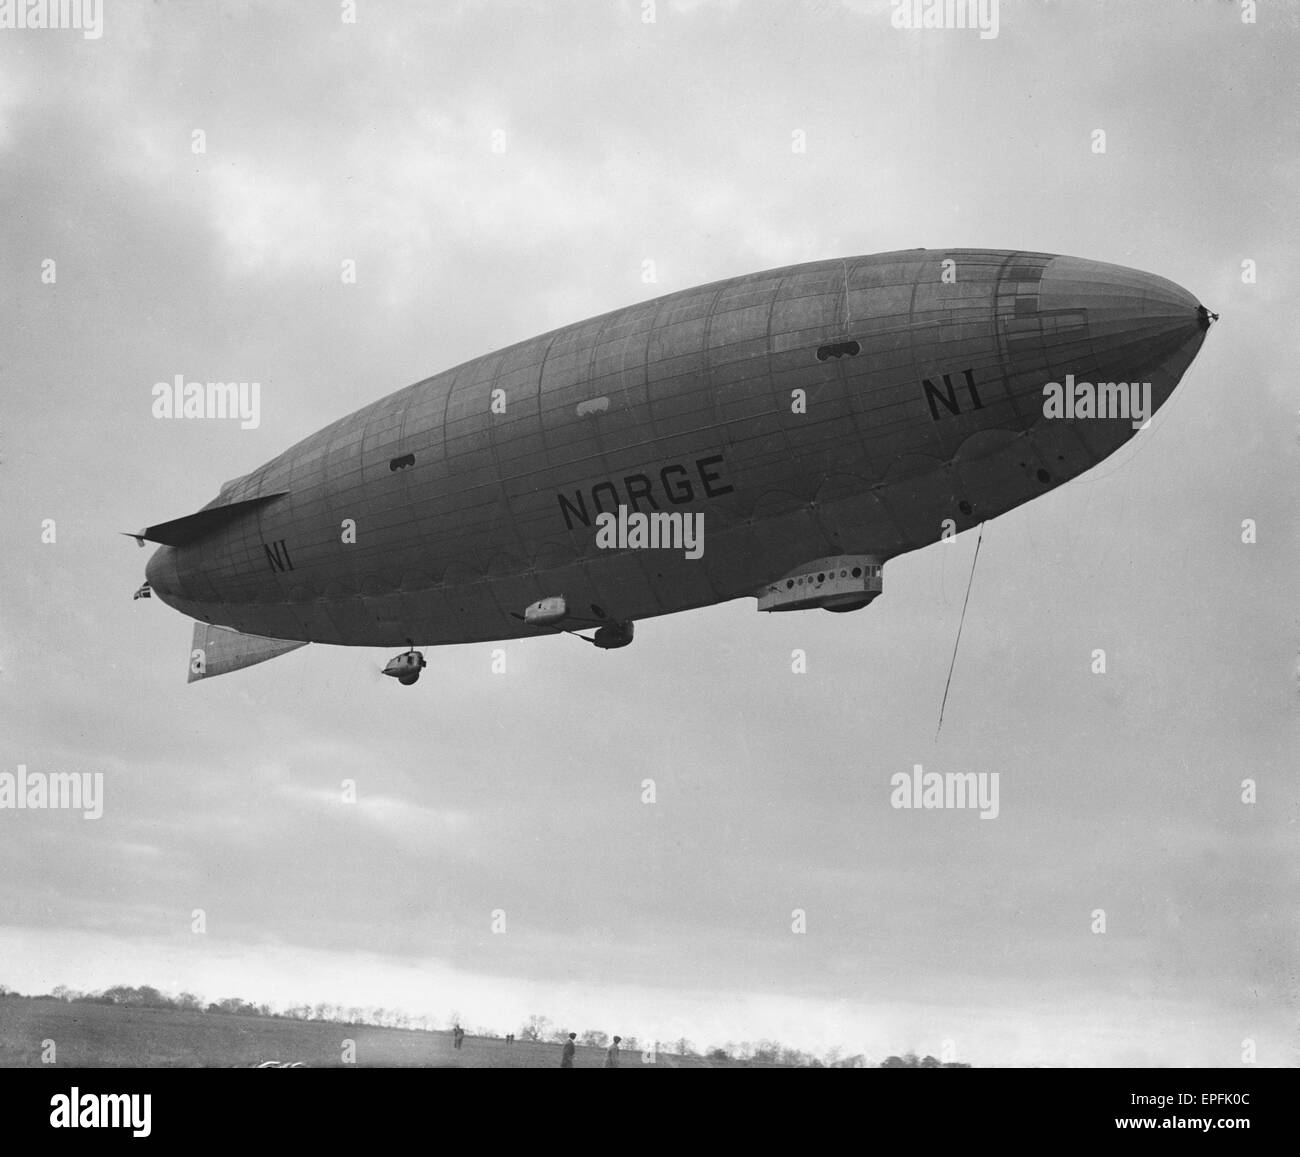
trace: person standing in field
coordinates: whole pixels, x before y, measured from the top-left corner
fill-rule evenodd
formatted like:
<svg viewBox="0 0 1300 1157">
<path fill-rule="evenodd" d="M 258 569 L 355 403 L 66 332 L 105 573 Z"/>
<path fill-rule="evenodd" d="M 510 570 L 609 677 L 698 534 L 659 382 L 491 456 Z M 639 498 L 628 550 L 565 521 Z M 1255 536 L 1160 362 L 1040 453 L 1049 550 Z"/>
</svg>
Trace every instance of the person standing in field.
<svg viewBox="0 0 1300 1157">
<path fill-rule="evenodd" d="M 613 1042 L 607 1051 L 605 1063 L 605 1068 L 619 1068 L 619 1063 L 620 1051 L 619 1047 L 621 1040 L 620 1036 L 614 1035 Z"/>
<path fill-rule="evenodd" d="M 568 1036 L 568 1040 L 564 1044 L 560 1065 L 563 1068 L 572 1068 L 576 1048 L 575 1044 L 576 1038 L 576 1033 L 571 1032 Z"/>
</svg>

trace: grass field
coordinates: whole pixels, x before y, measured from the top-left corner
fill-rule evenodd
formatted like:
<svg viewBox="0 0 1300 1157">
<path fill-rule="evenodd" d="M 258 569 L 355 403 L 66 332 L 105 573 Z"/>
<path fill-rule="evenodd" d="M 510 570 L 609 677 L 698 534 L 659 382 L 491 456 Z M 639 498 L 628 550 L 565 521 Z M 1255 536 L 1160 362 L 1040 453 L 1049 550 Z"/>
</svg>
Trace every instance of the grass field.
<svg viewBox="0 0 1300 1157">
<path fill-rule="evenodd" d="M 353 1040 L 355 1065 L 365 1067 L 559 1067 L 561 1045 L 466 1036 L 461 1050 L 454 1050 L 450 1033 L 251 1016 L 118 1006 L 21 997 L 0 998 L 0 1067 L 40 1067 L 45 1041 L 54 1041 L 56 1065 L 71 1067 L 246 1067 L 270 1060 L 301 1063 L 309 1067 L 344 1067 L 344 1040 Z M 774 1067 L 659 1054 L 654 1065 L 644 1064 L 640 1053 L 623 1052 L 622 1068 L 735 1067 Z M 577 1046 L 574 1068 L 599 1068 L 604 1066 L 605 1049 Z"/>
</svg>

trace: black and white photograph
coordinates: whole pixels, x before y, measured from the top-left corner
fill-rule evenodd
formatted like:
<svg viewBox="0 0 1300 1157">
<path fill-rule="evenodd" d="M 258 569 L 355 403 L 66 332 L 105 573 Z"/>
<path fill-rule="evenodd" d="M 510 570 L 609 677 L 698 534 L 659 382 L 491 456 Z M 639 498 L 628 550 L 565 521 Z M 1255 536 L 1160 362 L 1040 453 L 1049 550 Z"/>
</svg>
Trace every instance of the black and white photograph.
<svg viewBox="0 0 1300 1157">
<path fill-rule="evenodd" d="M 1005 1106 L 965 1137 L 1010 1138 L 1033 1122 L 1014 1102 L 1031 1076 L 1072 1102 L 1062 1134 L 1249 1132 L 1300 1064 L 1300 615 L 1298 215 L 1300 193 L 1300 3 L 1295 0 L 208 0 L 0 0 L 0 1058 L 3 1112 L 34 1137 L 173 1139 L 217 1126 L 195 1107 L 209 1088 L 311 1116 L 345 1084 L 429 1096 L 544 1096 L 556 1078 L 470 1074 L 498 1069 L 952 1069 L 950 1076 L 797 1076 L 799 1094 L 942 1116 L 979 1088 Z M 705 1105 L 762 1077 L 650 1080 Z"/>
</svg>

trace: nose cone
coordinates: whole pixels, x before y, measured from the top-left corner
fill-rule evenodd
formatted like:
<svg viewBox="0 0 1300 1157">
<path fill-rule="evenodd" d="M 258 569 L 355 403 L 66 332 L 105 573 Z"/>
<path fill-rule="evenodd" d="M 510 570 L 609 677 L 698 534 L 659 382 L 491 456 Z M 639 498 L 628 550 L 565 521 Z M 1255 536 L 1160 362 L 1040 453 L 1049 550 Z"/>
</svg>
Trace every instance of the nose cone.
<svg viewBox="0 0 1300 1157">
<path fill-rule="evenodd" d="M 1059 256 L 1046 265 L 1039 291 L 1039 309 L 1047 316 L 1058 310 L 1063 317 L 1084 310 L 1087 321 L 1089 372 L 1103 379 L 1150 381 L 1156 407 L 1168 397 L 1199 350 L 1213 316 L 1189 292 L 1168 279 L 1121 266 Z"/>
</svg>

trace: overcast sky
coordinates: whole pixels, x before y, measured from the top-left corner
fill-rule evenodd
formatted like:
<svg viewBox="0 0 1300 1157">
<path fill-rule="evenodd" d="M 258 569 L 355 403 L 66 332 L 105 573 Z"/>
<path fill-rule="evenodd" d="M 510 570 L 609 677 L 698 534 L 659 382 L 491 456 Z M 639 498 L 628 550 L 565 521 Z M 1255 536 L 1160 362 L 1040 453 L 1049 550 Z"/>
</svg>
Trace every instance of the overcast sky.
<svg viewBox="0 0 1300 1157">
<path fill-rule="evenodd" d="M 0 31 L 0 770 L 103 772 L 105 815 L 0 811 L 0 982 L 25 991 L 141 983 L 259 1001 L 381 1005 L 511 1032 L 534 1011 L 572 1028 L 711 1044 L 765 1038 L 848 1053 L 939 1052 L 946 1040 L 974 1064 L 1239 1064 L 1248 1038 L 1263 1065 L 1300 1064 L 1298 1047 L 1297 402 L 1297 6 L 1261 4 L 1253 25 L 1233 2 L 1001 3 L 999 33 L 894 30 L 888 2 L 660 3 L 650 24 L 638 3 L 396 4 L 359 0 L 353 25 L 332 4 L 113 4 L 97 40 L 73 31 Z M 752 599 L 639 624 L 634 646 L 606 654 L 561 637 L 507 644 L 507 673 L 492 674 L 492 644 L 435 649 L 416 688 L 380 676 L 390 651 L 312 646 L 238 674 L 186 685 L 191 623 L 158 601 L 131 601 L 149 555 L 117 533 L 193 512 L 238 477 L 323 425 L 408 383 L 530 335 L 652 296 L 781 264 L 918 246 L 1018 247 L 1121 263 L 1173 279 L 1223 316 L 1151 429 L 1087 475 L 986 526 L 941 736 L 936 727 L 976 533 L 891 561 L 882 597 L 864 612 L 759 616 Z M 175 377 L 261 382 L 261 425 L 153 419 L 151 389 Z M 920 762 L 927 770 L 1000 774 L 1000 816 L 890 808 L 890 777 Z"/>
</svg>

